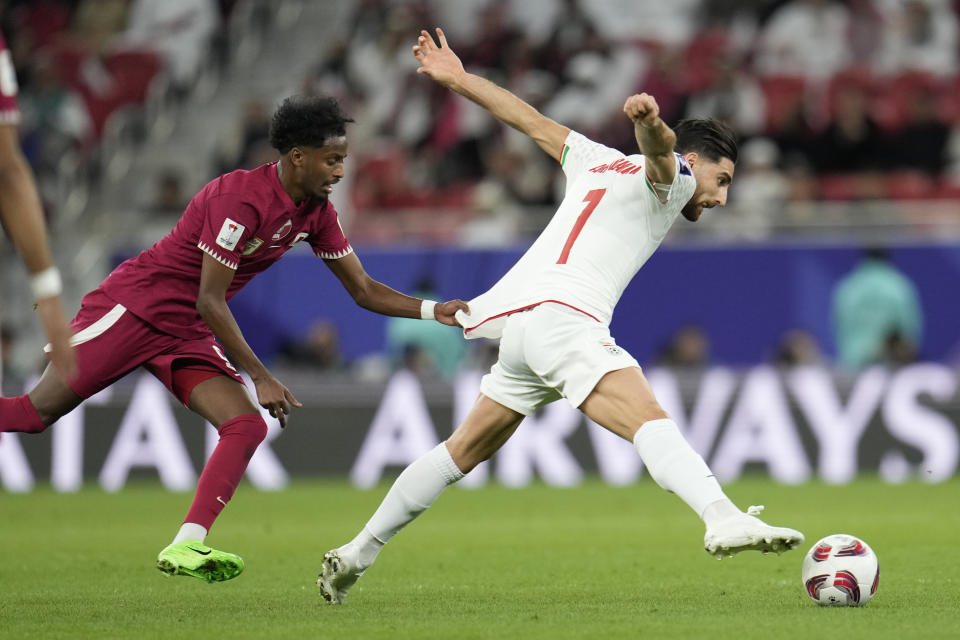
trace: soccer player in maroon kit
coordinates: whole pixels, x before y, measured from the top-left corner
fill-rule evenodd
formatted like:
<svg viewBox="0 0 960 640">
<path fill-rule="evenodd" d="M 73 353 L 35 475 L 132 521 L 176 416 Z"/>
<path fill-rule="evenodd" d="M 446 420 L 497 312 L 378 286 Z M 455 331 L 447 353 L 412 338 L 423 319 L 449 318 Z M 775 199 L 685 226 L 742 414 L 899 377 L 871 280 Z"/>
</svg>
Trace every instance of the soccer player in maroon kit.
<svg viewBox="0 0 960 640">
<path fill-rule="evenodd" d="M 52 262 L 41 205 L 32 172 L 21 152 L 17 127 L 20 120 L 15 72 L 10 55 L 2 35 L 0 35 L 0 220 L 20 254 L 30 274 L 30 282 L 40 320 L 51 346 L 49 354 L 51 361 L 67 379 L 74 374 L 76 366 L 75 356 L 69 344 L 71 332 L 67 324 L 60 297 L 61 281 L 59 272 Z"/>
<path fill-rule="evenodd" d="M 267 426 L 227 354 L 253 378 L 259 404 L 284 425 L 291 408 L 301 406 L 288 389 L 267 370 L 245 341 L 226 302 L 254 276 L 270 266 L 299 241 L 307 241 L 359 306 L 386 315 L 425 319 L 458 326 L 453 314 L 467 305 L 458 299 L 442 303 L 406 296 L 369 277 L 345 237 L 328 196 L 344 174 L 343 162 L 347 154 L 346 124 L 351 121 L 332 98 L 298 97 L 286 99 L 273 116 L 269 141 L 281 154 L 280 160 L 251 171 L 237 170 L 215 179 L 193 198 L 175 228 L 149 249 L 119 265 L 96 290 L 86 296 L 73 323 L 78 375 L 68 381 L 50 366 L 30 393 L 16 398 L 0 398 L 0 421 L 3 431 L 39 433 L 85 399 L 141 365 L 153 374 L 186 406 L 212 423 L 219 431 L 220 439 L 200 477 L 194 500 L 176 537 L 158 556 L 158 569 L 170 575 L 187 575 L 213 582 L 233 578 L 244 569 L 241 557 L 203 545 L 208 530 L 234 492 L 253 453 L 267 433 Z"/>
</svg>

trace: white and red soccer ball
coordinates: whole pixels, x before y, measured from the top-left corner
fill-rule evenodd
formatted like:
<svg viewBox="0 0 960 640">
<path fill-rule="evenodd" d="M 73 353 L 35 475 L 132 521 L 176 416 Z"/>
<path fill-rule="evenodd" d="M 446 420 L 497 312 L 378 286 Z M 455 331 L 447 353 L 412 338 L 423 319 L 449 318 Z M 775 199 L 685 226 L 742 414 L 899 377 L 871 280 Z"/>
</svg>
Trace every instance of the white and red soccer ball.
<svg viewBox="0 0 960 640">
<path fill-rule="evenodd" d="M 867 544 L 855 536 L 843 534 L 834 534 L 817 541 L 803 559 L 802 578 L 805 589 L 811 599 L 823 606 L 861 606 L 871 599 L 877 590 L 879 578 L 879 568 L 877 556 Z"/>
</svg>

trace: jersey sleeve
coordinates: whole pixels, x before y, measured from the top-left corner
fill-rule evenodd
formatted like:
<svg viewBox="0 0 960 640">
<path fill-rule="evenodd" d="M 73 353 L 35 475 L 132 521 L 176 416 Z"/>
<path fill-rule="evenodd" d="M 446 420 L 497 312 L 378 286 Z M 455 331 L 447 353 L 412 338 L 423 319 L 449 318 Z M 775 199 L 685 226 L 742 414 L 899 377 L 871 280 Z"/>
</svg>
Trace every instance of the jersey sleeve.
<svg viewBox="0 0 960 640">
<path fill-rule="evenodd" d="M 319 230 L 309 238 L 309 242 L 315 254 L 320 258 L 330 260 L 342 258 L 352 252 L 353 250 L 342 229 L 337 213 L 333 210 L 331 215 L 326 218 Z"/>
<path fill-rule="evenodd" d="M 17 99 L 18 89 L 16 74 L 11 55 L 1 34 L 0 36 L 0 125 L 18 125 L 20 120 L 20 113 Z"/>
<path fill-rule="evenodd" d="M 576 132 L 571 130 L 565 141 L 560 161 L 564 172 L 568 179 L 592 167 L 609 161 L 613 158 L 623 158 L 624 154 L 619 151 L 595 142 Z"/>
<path fill-rule="evenodd" d="M 652 182 L 647 175 L 646 170 L 642 171 L 648 194 L 661 205 L 665 205 L 678 198 L 683 198 L 683 204 L 692 196 L 695 186 L 695 181 L 693 177 L 691 168 L 685 159 L 679 153 L 674 153 L 676 164 L 676 168 L 673 182 L 669 184 Z"/>
<path fill-rule="evenodd" d="M 215 196 L 208 200 L 203 216 L 198 247 L 222 264 L 234 270 L 238 269 L 242 250 L 247 241 L 253 237 L 259 225 L 260 216 L 254 207 L 238 198 L 230 196 Z"/>
</svg>

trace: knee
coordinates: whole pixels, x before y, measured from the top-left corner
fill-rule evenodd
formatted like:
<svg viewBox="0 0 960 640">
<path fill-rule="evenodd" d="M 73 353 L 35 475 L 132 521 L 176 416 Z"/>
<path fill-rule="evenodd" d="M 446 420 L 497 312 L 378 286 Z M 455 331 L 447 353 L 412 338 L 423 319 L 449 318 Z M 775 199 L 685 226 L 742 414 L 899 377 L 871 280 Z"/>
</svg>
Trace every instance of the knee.
<svg viewBox="0 0 960 640">
<path fill-rule="evenodd" d="M 251 454 L 266 437 L 268 430 L 267 424 L 259 414 L 252 414 L 239 416 L 221 425 L 219 432 L 221 439 L 228 436 L 242 439 L 249 449 Z"/>
<path fill-rule="evenodd" d="M 21 396 L 16 398 L 2 398 L 4 419 L 3 430 L 17 431 L 27 433 L 42 433 L 62 416 L 62 412 L 47 410 L 42 404 L 38 405 L 27 396 Z"/>
<path fill-rule="evenodd" d="M 32 432 L 37 433 L 44 431 L 62 417 L 73 410 L 80 403 L 81 399 L 77 398 L 76 401 L 70 400 L 56 400 L 52 401 L 41 394 L 29 394 L 25 397 L 36 413 L 36 415 L 42 423 L 42 428 L 39 424 Z"/>
</svg>

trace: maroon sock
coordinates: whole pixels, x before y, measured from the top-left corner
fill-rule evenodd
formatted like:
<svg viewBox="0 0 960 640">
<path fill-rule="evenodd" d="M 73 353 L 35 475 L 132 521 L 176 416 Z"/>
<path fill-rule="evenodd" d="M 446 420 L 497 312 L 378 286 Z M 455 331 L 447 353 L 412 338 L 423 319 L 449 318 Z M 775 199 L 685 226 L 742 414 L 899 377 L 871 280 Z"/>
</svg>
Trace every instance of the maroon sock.
<svg viewBox="0 0 960 640">
<path fill-rule="evenodd" d="M 258 446 L 266 436 L 267 430 L 266 424 L 261 416 L 249 414 L 240 416 L 222 424 L 219 430 L 220 439 L 213 453 L 207 462 L 200 477 L 194 500 L 186 517 L 185 522 L 198 524 L 209 530 L 217 517 L 232 496 L 242 477 L 249 461 Z"/>
<path fill-rule="evenodd" d="M 10 432 L 40 433 L 48 427 L 43 422 L 27 395 L 23 395 L 13 398 L 0 398 L 0 431 Z"/>
</svg>

